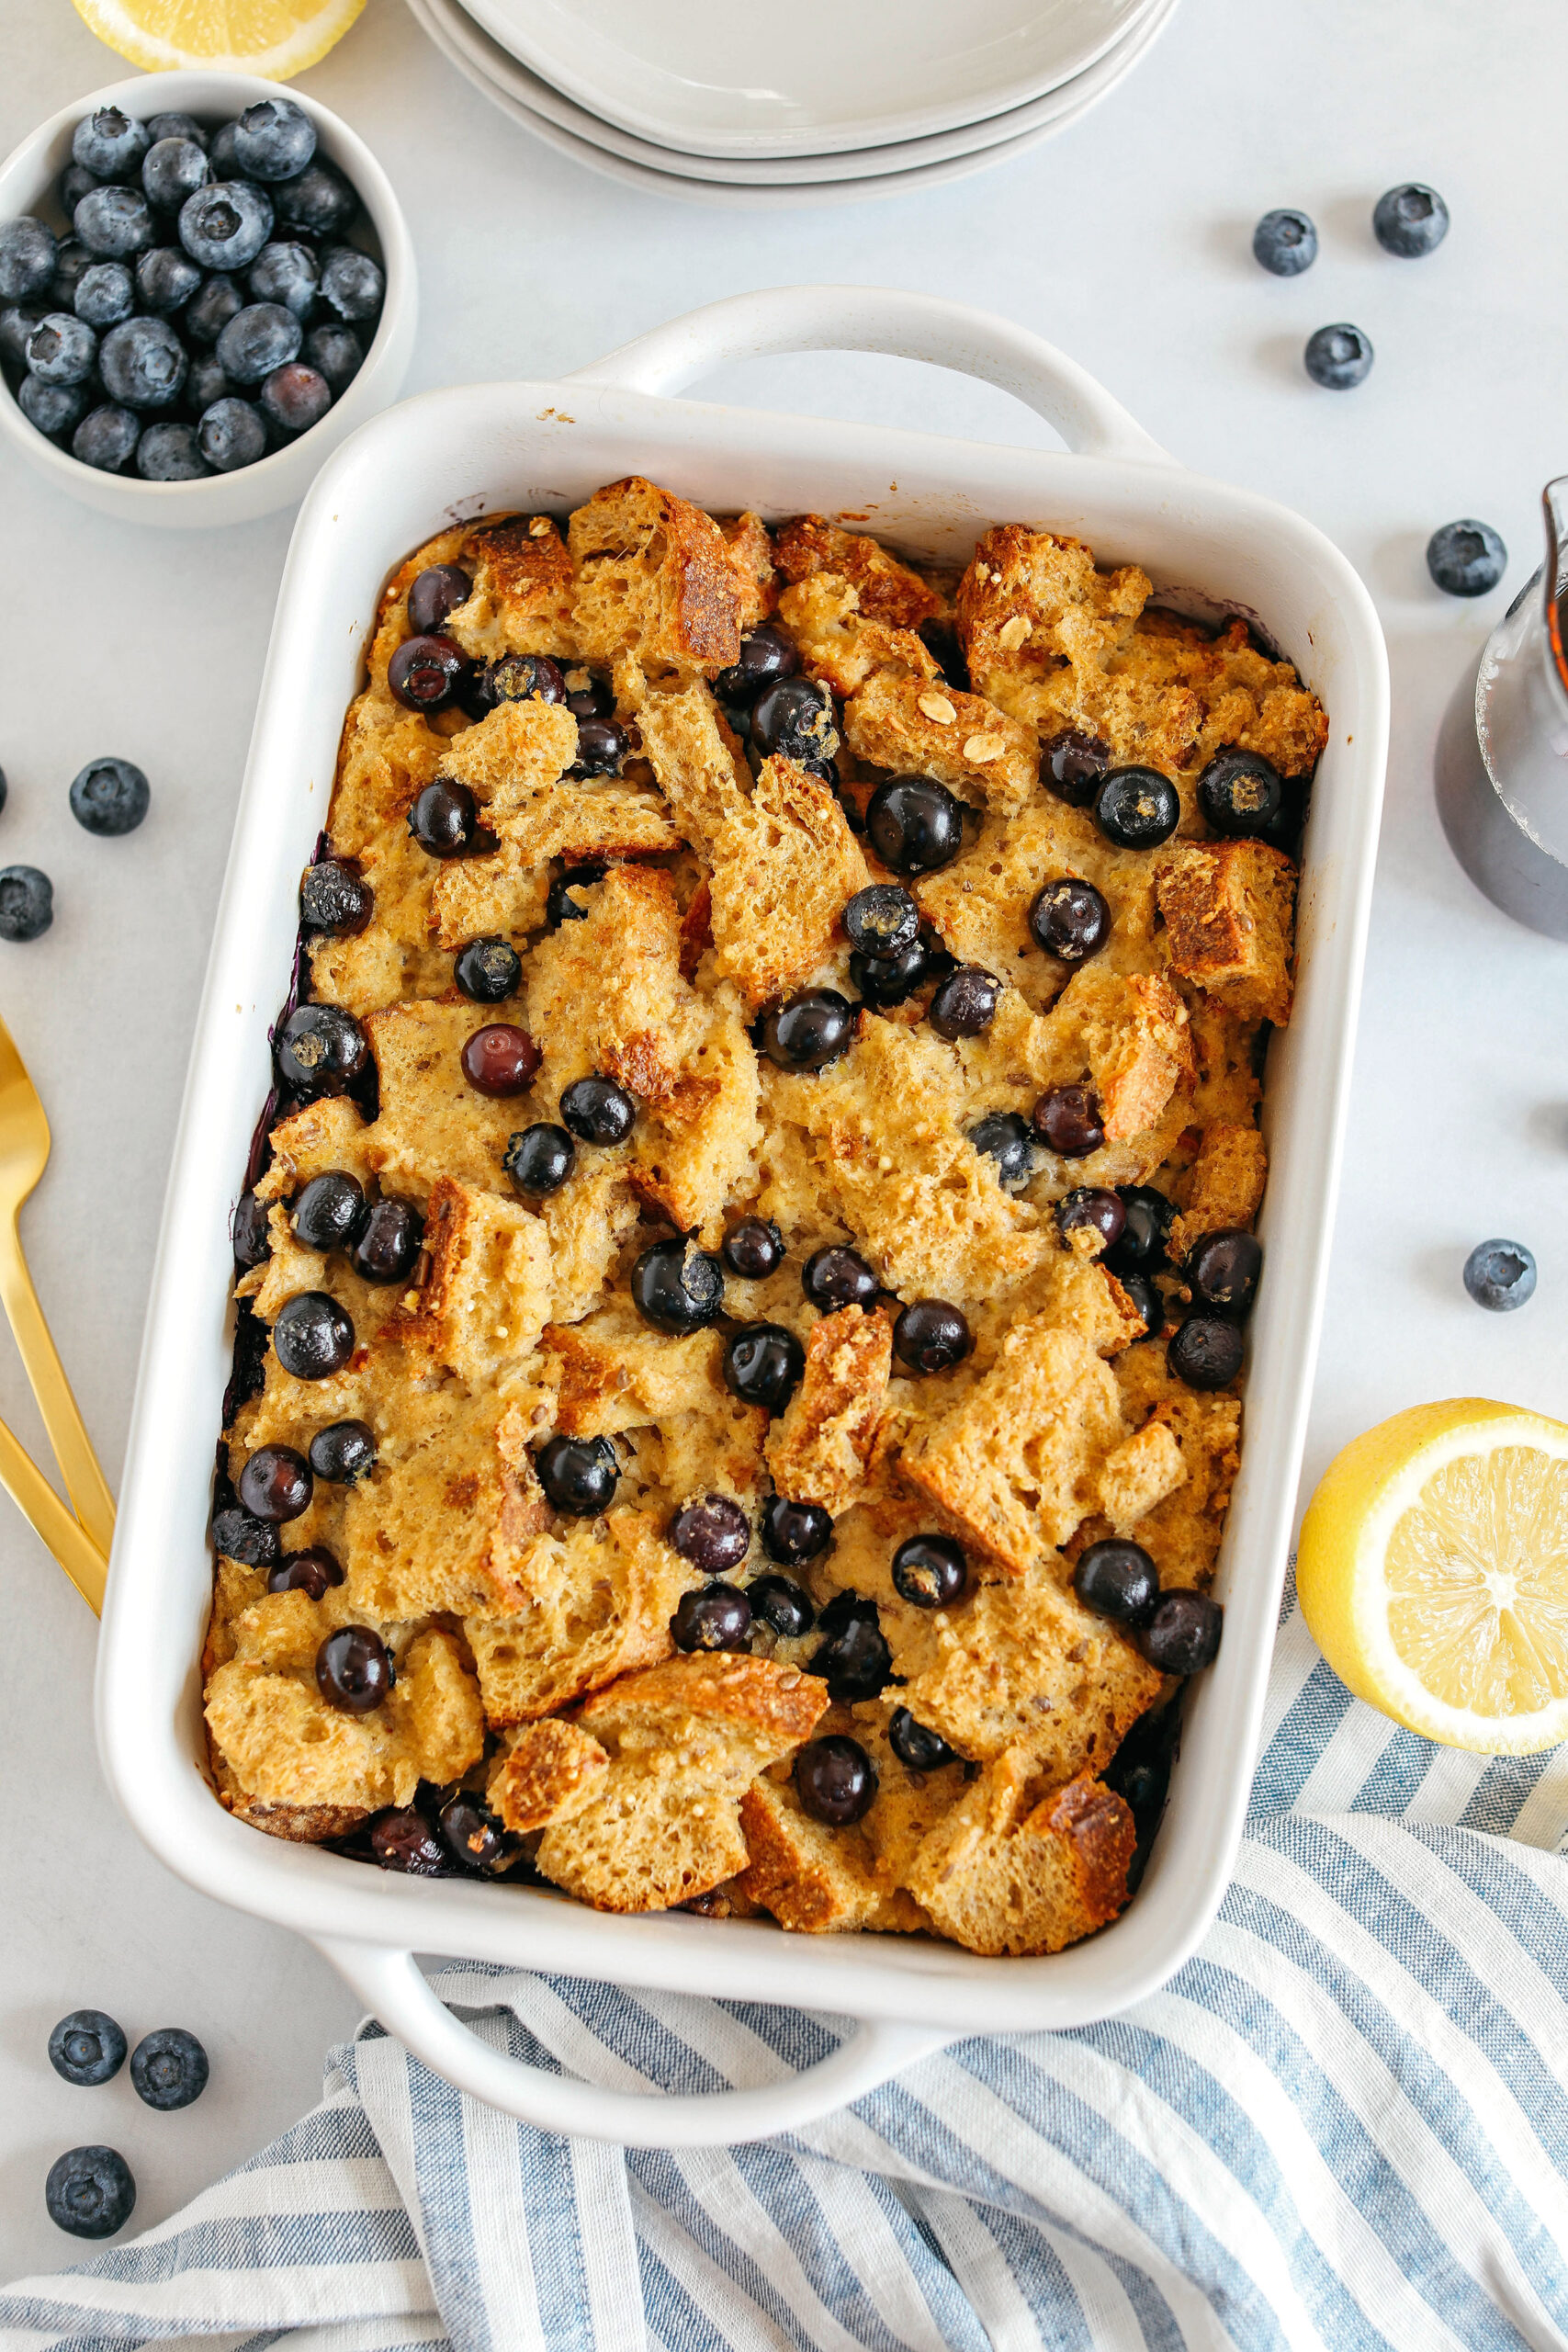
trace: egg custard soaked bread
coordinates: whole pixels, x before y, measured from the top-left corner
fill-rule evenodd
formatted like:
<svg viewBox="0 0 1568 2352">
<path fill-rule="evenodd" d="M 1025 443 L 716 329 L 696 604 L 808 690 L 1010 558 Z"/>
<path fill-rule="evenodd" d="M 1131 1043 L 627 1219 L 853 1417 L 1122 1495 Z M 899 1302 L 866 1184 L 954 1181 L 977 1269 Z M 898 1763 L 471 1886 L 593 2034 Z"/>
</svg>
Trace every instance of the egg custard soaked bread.
<svg viewBox="0 0 1568 2352">
<path fill-rule="evenodd" d="M 261 1828 L 404 1870 L 546 1882 L 601 1908 L 767 1913 L 786 1928 L 936 1933 L 988 1954 L 1055 1951 L 1114 1917 L 1157 1806 L 1178 1679 L 1213 1656 L 1221 1613 L 1207 1595 L 1238 1454 L 1242 1319 L 1258 1279 L 1262 1046 L 1291 1012 L 1295 840 L 1326 722 L 1319 705 L 1236 621 L 1214 633 L 1150 605 L 1148 577 L 1043 528 L 989 529 L 962 575 L 934 572 L 829 519 L 720 518 L 637 478 L 603 488 L 575 513 L 455 526 L 411 556 L 388 586 L 344 736 L 326 841 L 302 884 L 303 987 L 276 1035 L 277 1094 L 235 1223 L 240 1326 L 214 1521 L 217 1587 L 204 1671 L 213 1779 L 224 1805 Z"/>
</svg>

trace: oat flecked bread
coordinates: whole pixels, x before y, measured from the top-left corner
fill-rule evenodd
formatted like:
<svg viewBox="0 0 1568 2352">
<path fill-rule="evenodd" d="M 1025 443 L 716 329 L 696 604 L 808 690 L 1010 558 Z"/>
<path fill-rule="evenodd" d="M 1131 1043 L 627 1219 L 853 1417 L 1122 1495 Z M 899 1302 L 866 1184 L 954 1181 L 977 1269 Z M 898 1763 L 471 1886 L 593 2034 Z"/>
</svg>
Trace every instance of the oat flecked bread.
<svg viewBox="0 0 1568 2352">
<path fill-rule="evenodd" d="M 1214 632 L 1155 605 L 1150 577 L 1046 527 L 999 523 L 953 569 L 883 544 L 859 516 L 711 514 L 679 491 L 631 475 L 575 509 L 455 523 L 395 569 L 373 617 L 365 684 L 345 719 L 321 865 L 305 888 L 301 1003 L 278 1038 L 276 1096 L 236 1219 L 238 1334 L 212 1522 L 217 1562 L 202 1675 L 216 1799 L 256 1829 L 392 1868 L 543 1883 L 599 1909 L 764 1916 L 784 1931 L 943 1937 L 993 1957 L 1054 1953 L 1118 1917 L 1149 1821 L 1122 1744 L 1177 1688 L 1156 1639 L 1101 1607 L 1096 1546 L 1133 1544 L 1167 1595 L 1207 1592 L 1243 1442 L 1240 1379 L 1200 1389 L 1175 1326 L 1203 1308 L 1203 1266 L 1256 1220 L 1268 1182 L 1259 1073 L 1296 988 L 1293 834 L 1215 836 L 1198 780 L 1221 752 L 1263 757 L 1302 806 L 1328 722 L 1309 689 L 1238 620 Z M 1097 775 L 1133 763 L 1168 777 L 1180 812 L 1168 839 L 1133 850 L 1094 815 Z M 1106 922 L 1090 952 L 1034 928 L 1035 899 L 1064 882 L 1098 893 Z M 903 854 L 878 788 L 898 776 L 948 830 L 940 859 Z M 908 893 L 897 972 L 846 908 L 888 884 Z M 420 670 L 433 626 L 463 667 Z"/>
</svg>

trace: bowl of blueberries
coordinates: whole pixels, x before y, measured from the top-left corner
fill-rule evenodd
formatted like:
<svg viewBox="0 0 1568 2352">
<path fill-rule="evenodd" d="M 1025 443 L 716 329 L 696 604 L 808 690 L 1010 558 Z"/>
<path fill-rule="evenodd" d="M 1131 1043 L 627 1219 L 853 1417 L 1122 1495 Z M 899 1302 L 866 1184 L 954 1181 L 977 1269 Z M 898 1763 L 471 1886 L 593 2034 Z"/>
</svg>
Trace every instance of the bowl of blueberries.
<svg viewBox="0 0 1568 2352">
<path fill-rule="evenodd" d="M 417 321 L 417 276 L 407 225 L 385 172 L 350 128 L 312 99 L 252 76 L 186 71 L 137 76 L 76 102 L 24 141 L 0 169 L 0 429 L 23 456 L 76 497 L 107 513 L 163 525 L 202 526 L 246 520 L 297 502 L 325 457 L 363 421 L 396 398 L 411 356 Z"/>
</svg>

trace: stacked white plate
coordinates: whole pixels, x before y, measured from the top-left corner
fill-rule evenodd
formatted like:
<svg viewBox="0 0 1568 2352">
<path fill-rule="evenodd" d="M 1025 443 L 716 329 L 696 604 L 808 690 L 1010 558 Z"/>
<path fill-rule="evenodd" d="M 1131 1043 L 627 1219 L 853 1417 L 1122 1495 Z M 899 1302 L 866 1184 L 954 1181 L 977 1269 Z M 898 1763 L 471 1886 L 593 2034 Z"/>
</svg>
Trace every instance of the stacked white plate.
<svg viewBox="0 0 1568 2352">
<path fill-rule="evenodd" d="M 494 105 L 555 149 L 627 186 L 709 205 L 773 208 L 870 199 L 958 179 L 1022 153 L 1077 120 L 1114 88 L 1157 37 L 1178 0 L 408 0 L 414 17 L 450 62 Z"/>
</svg>

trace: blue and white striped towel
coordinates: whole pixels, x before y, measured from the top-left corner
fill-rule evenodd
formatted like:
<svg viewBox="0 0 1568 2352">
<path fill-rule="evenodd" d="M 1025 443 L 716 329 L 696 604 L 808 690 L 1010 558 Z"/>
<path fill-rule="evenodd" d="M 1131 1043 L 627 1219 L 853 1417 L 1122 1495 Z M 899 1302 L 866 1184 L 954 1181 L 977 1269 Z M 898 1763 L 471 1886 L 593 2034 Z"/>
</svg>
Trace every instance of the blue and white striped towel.
<svg viewBox="0 0 1568 2352">
<path fill-rule="evenodd" d="M 1197 1957 L 1141 2008 L 1087 2031 L 962 2042 L 805 2134 L 709 2154 L 639 2154 L 545 2137 L 459 2097 L 370 2024 L 331 2058 L 323 2103 L 291 2132 L 168 2222 L 73 2271 L 21 2282 L 0 2298 L 0 2345 L 78 2351 L 178 2340 L 197 2352 L 1562 2352 L 1568 2342 L 1568 1865 L 1558 1852 L 1568 1814 L 1568 1756 L 1491 1760 L 1436 1749 L 1348 1699 L 1291 1609 L 1282 1623 L 1250 1829 L 1221 1917 Z M 830 2049 L 832 2022 L 728 2001 L 622 1993 L 460 1964 L 436 1980 L 446 1998 L 513 2053 L 611 2085 L 701 2090 L 768 2080 Z"/>
</svg>

